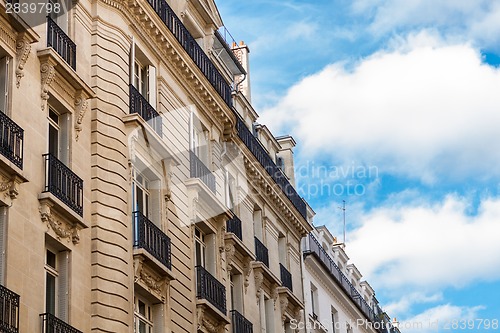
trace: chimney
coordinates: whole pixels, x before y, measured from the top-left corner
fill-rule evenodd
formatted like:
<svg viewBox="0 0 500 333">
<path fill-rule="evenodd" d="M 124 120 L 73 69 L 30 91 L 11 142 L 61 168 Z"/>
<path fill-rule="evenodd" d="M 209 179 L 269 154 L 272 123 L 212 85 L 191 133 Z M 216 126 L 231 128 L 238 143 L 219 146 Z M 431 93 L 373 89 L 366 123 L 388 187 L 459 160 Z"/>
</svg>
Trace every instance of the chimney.
<svg viewBox="0 0 500 333">
<path fill-rule="evenodd" d="M 277 155 L 280 160 L 279 166 L 289 179 L 293 187 L 296 187 L 295 180 L 294 162 L 293 155 L 293 148 L 295 147 L 296 143 L 292 136 L 287 135 L 285 136 L 281 136 L 276 138 L 281 148 Z"/>
<path fill-rule="evenodd" d="M 245 70 L 247 74 L 238 75 L 235 79 L 236 85 L 238 83 L 237 90 L 242 92 L 242 93 L 247 99 L 251 104 L 251 97 L 250 78 L 249 55 L 250 51 L 247 45 L 241 40 L 239 45 L 233 44 L 232 50 L 237 59 L 238 59 Z"/>
</svg>

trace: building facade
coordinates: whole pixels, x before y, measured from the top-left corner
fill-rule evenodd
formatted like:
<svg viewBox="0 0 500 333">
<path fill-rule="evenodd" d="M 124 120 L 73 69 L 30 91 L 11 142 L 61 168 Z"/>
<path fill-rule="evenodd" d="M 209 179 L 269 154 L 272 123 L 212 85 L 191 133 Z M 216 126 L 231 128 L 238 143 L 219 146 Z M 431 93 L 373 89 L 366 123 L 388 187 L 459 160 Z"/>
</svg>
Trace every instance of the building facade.
<svg viewBox="0 0 500 333">
<path fill-rule="evenodd" d="M 23 11 L 22 2 L 0 0 L 0 148 L 0 250 L 0 332 L 214 332 L 293 332 L 292 322 L 304 320 L 301 240 L 312 230 L 309 207 L 294 189 L 293 160 L 293 137 L 274 137 L 264 125 L 256 125 L 257 115 L 251 104 L 248 47 L 225 40 L 222 21 L 213 0 L 70 0 L 50 1 L 51 8 L 64 9 L 37 17 Z"/>
<path fill-rule="evenodd" d="M 303 255 L 303 278 L 305 313 L 303 322 L 293 322 L 294 327 L 304 329 L 309 333 L 324 333 L 328 332 L 339 333 L 345 332 L 350 333 L 360 332 L 367 333 L 399 333 L 397 326 L 381 308 L 375 296 L 375 292 L 367 281 L 361 280 L 362 276 L 356 266 L 350 262 L 345 250 L 345 245 L 337 240 L 325 226 L 318 226 L 302 241 Z"/>
</svg>

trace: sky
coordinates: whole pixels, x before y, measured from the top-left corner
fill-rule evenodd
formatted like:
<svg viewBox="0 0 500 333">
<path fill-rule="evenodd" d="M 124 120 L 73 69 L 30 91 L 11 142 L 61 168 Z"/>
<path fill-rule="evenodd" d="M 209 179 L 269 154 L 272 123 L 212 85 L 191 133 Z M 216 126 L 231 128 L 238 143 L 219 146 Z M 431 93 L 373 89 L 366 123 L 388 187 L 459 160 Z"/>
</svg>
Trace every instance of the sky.
<svg viewBox="0 0 500 333">
<path fill-rule="evenodd" d="M 260 115 L 259 122 L 266 124 L 276 135 L 291 134 L 298 143 L 295 152 L 297 188 L 316 212 L 315 225 L 326 225 L 342 239 L 342 212 L 339 208 L 345 199 L 347 229 L 346 252 L 375 290 L 382 307 L 407 327 L 400 327 L 403 332 L 437 332 L 427 323 L 438 321 L 440 332 L 491 332 L 500 318 L 500 169 L 500 75 L 500 1 L 484 0 L 302 0 L 216 0 L 225 25 L 236 40 L 244 40 L 249 47 L 253 105 Z M 454 329 L 453 320 L 469 320 L 467 329 Z M 424 323 L 422 327 L 415 327 L 414 322 Z"/>
</svg>

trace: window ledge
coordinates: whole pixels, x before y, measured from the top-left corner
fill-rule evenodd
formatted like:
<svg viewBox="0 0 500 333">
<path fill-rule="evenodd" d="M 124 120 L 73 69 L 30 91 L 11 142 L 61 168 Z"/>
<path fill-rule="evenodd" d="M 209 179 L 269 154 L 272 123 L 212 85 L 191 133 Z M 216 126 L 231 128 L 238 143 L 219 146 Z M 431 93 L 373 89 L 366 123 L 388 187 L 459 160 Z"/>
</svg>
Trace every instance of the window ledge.
<svg viewBox="0 0 500 333">
<path fill-rule="evenodd" d="M 192 209 L 192 218 L 194 223 L 206 220 L 209 218 L 216 218 L 221 217 L 225 220 L 229 220 L 232 216 L 229 210 L 219 200 L 206 184 L 200 178 L 189 178 L 184 181 L 184 183 L 188 191 L 188 196 L 191 202 L 193 202 Z M 204 209 L 199 209 L 197 205 L 201 205 Z M 200 216 L 208 214 L 211 216 Z"/>
<path fill-rule="evenodd" d="M 277 286 L 281 285 L 281 280 L 263 263 L 259 261 L 255 261 L 253 262 L 252 263 L 252 268 L 253 268 L 255 272 L 261 272 L 263 277 L 263 278 L 268 279 L 266 280 L 270 282 L 270 285 L 276 284 Z M 261 282 L 258 284 L 262 284 L 262 281 L 258 281 Z M 260 287 L 255 289 L 260 289 Z"/>
</svg>

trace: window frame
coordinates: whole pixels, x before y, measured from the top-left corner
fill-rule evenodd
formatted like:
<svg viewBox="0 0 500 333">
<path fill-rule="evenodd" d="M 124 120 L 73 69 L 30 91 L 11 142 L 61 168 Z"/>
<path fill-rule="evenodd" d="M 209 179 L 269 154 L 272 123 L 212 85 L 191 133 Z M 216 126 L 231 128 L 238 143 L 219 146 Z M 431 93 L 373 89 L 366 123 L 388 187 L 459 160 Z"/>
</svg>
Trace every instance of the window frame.
<svg viewBox="0 0 500 333">
<path fill-rule="evenodd" d="M 147 331 L 143 333 L 154 333 L 154 316 L 153 309 L 154 305 L 150 302 L 136 294 L 134 297 L 134 332 L 140 333 L 140 326 L 141 320 L 145 325 Z M 145 313 L 143 315 L 140 311 L 140 303 L 144 304 Z"/>
</svg>

